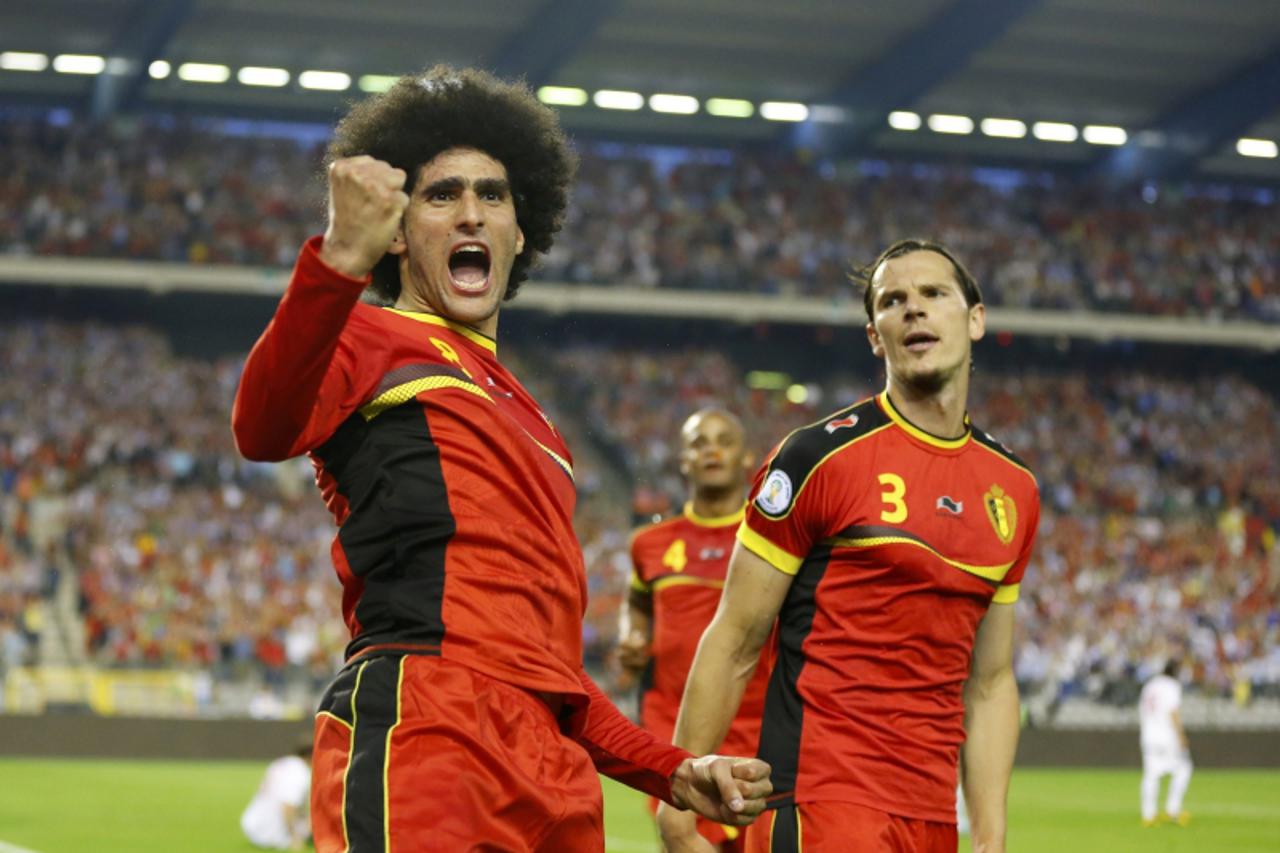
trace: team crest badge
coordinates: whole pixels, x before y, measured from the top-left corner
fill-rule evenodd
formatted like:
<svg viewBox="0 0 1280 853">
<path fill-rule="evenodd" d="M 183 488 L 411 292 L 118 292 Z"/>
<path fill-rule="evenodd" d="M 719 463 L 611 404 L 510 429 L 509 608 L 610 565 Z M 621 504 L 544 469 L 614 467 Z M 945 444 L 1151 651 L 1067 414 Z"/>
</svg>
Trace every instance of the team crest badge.
<svg viewBox="0 0 1280 853">
<path fill-rule="evenodd" d="M 1017 525 L 1017 512 L 1016 505 L 1012 497 L 1004 492 L 1002 488 L 994 484 L 984 495 L 983 502 L 989 519 L 998 537 L 1003 544 L 1011 544 Z"/>
<path fill-rule="evenodd" d="M 782 514 L 790 507 L 793 491 L 792 483 L 788 475 L 783 470 L 773 470 L 765 480 L 755 500 L 756 505 L 765 513 L 772 516 L 777 516 Z"/>
</svg>

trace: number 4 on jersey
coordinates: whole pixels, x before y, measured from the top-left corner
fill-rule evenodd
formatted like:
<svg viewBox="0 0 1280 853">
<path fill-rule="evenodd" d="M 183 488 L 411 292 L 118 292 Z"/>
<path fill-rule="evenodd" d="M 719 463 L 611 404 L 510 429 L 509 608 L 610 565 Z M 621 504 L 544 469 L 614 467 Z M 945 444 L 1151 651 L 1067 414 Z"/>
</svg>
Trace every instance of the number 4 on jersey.
<svg viewBox="0 0 1280 853">
<path fill-rule="evenodd" d="M 662 565 L 677 573 L 682 572 L 687 564 L 686 546 L 684 539 L 676 539 L 668 548 L 665 552 L 662 558 Z"/>
</svg>

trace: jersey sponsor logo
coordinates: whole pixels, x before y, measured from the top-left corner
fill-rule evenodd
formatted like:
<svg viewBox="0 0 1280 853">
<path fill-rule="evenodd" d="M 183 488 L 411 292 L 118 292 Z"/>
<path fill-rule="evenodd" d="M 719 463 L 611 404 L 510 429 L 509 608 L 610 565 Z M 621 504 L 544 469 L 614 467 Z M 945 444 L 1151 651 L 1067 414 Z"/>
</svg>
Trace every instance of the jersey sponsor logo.
<svg viewBox="0 0 1280 853">
<path fill-rule="evenodd" d="M 765 480 L 755 501 L 756 505 L 766 514 L 775 516 L 780 515 L 788 509 L 791 503 L 793 494 L 793 487 L 790 477 L 783 470 L 773 470 Z"/>
<path fill-rule="evenodd" d="M 1017 509 L 1013 498 L 1009 495 L 998 485 L 993 485 L 984 495 L 983 501 L 985 509 L 993 528 L 1001 542 L 1006 545 L 1011 543 L 1017 527 Z"/>
<path fill-rule="evenodd" d="M 988 433 L 986 433 L 987 438 L 996 444 L 1008 455 L 1013 456 L 1013 451 L 1001 441 Z"/>
<path fill-rule="evenodd" d="M 826 434 L 832 434 L 839 429 L 844 428 L 851 428 L 857 425 L 859 417 L 856 413 L 847 417 L 835 419 L 827 423 L 824 427 Z"/>
<path fill-rule="evenodd" d="M 486 376 L 486 382 L 487 386 L 493 389 L 498 394 L 509 399 L 513 398 L 514 394 L 511 392 L 502 391 L 492 377 Z M 545 420 L 545 415 L 543 415 L 543 416 Z"/>
<path fill-rule="evenodd" d="M 698 553 L 698 559 L 702 561 L 722 560 L 726 555 L 726 551 L 722 548 L 708 547 L 703 547 Z"/>
<path fill-rule="evenodd" d="M 949 496 L 944 495 L 938 497 L 936 503 L 936 508 L 940 511 L 944 511 L 954 515 L 959 515 L 963 513 L 964 506 L 962 501 L 957 501 Z"/>
</svg>

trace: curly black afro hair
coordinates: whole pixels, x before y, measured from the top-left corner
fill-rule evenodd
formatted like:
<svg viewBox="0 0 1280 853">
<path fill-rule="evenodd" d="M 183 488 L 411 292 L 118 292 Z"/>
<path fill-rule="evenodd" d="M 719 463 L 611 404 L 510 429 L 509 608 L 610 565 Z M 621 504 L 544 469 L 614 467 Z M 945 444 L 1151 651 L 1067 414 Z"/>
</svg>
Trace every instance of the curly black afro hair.
<svg viewBox="0 0 1280 853">
<path fill-rule="evenodd" d="M 382 160 L 408 173 L 406 192 L 411 194 L 420 168 L 444 150 L 467 146 L 484 152 L 505 165 L 511 185 L 517 221 L 525 237 L 525 247 L 513 263 L 505 299 L 513 298 L 528 275 L 537 253 L 547 253 L 561 227 L 577 160 L 553 110 L 540 103 L 524 83 L 503 81 L 484 71 L 437 65 L 422 73 L 401 77 L 388 91 L 356 104 L 337 126 L 328 150 L 326 165 L 336 159 L 363 154 Z M 398 298 L 401 286 L 396 256 L 388 254 L 374 267 L 370 288 L 377 297 L 392 303 Z"/>
</svg>

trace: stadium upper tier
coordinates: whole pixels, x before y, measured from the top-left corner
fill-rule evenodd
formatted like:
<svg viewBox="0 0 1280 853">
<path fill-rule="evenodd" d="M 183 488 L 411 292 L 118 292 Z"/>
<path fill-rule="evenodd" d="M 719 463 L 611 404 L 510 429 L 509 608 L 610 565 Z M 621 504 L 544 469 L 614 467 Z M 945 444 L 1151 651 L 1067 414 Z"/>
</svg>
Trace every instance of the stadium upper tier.
<svg viewBox="0 0 1280 853">
<path fill-rule="evenodd" d="M 1186 186 L 1098 185 L 1060 174 L 1003 172 L 879 163 L 844 166 L 724 152 L 656 152 L 614 147 L 585 150 L 566 227 L 536 276 L 545 281 L 808 296 L 842 302 L 859 300 L 846 274 L 900 236 L 926 236 L 945 241 L 970 265 L 991 305 L 1280 322 L 1280 221 L 1273 193 L 1233 194 Z M 320 145 L 221 133 L 216 129 L 137 121 L 100 126 L 75 121 L 65 126 L 9 119 L 0 125 L 0 254 L 121 258 L 288 267 L 304 237 L 322 229 L 324 206 Z"/>
<path fill-rule="evenodd" d="M 325 680 L 332 672 L 346 639 L 327 550 L 333 530 L 302 461 L 275 466 L 246 463 L 234 451 L 227 422 L 240 359 L 207 360 L 176 356 L 163 336 L 145 329 L 48 321 L 0 327 L 0 549 L 0 666 L 20 664 L 35 654 L 40 602 L 53 602 L 49 573 L 59 550 L 77 585 L 88 658 L 104 664 L 199 667 L 224 677 L 240 673 Z M 972 418 L 1022 455 L 1039 475 L 1045 503 L 1040 544 L 1027 576 L 1019 606 L 1019 679 L 1055 698 L 1077 695 L 1128 702 L 1135 685 L 1169 654 L 1185 655 L 1194 681 L 1207 693 L 1280 692 L 1280 591 L 1275 530 L 1280 529 L 1280 410 L 1275 399 L 1240 379 L 1165 380 L 1128 367 L 1110 374 L 982 371 L 977 382 Z M 811 382 L 804 402 L 790 402 L 783 390 L 750 389 L 743 368 L 724 353 L 694 349 L 525 347 L 507 351 L 574 447 L 580 491 L 578 529 L 587 558 L 591 599 L 584 637 L 589 659 L 600 662 L 612 648 L 627 578 L 627 534 L 636 517 L 678 508 L 683 493 L 671 448 L 681 420 L 696 407 L 718 400 L 743 414 L 758 456 L 790 430 L 873 390 L 866 379 L 828 375 Z M 607 481 L 630 484 L 635 492 L 607 488 Z"/>
</svg>

